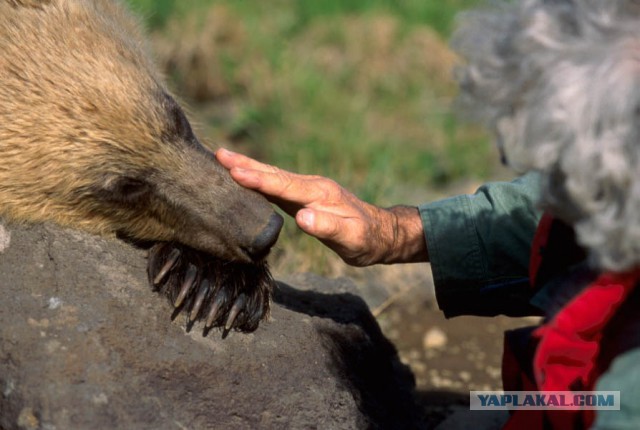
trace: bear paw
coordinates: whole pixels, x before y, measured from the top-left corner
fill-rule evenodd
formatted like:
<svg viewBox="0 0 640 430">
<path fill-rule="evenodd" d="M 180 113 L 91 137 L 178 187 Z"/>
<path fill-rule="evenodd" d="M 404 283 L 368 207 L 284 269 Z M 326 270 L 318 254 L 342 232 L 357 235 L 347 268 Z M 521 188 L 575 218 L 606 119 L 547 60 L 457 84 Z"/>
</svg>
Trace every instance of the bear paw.
<svg viewBox="0 0 640 430">
<path fill-rule="evenodd" d="M 274 284 L 266 262 L 254 264 L 242 264 L 224 261 L 180 244 L 163 242 L 155 244 L 149 251 L 148 266 L 149 281 L 155 290 L 167 297 L 175 309 L 172 319 L 184 311 L 187 318 L 187 330 L 191 329 L 196 320 L 204 321 L 204 336 L 212 327 L 223 327 L 223 337 L 232 329 L 248 333 L 256 330 L 260 322 L 268 316 L 271 296 Z"/>
</svg>

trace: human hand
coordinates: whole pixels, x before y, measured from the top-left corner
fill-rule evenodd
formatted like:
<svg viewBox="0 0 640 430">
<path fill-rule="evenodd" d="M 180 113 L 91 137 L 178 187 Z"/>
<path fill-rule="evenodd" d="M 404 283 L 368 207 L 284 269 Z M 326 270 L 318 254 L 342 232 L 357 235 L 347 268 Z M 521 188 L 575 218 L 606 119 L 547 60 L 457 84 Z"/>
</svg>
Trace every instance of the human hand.
<svg viewBox="0 0 640 430">
<path fill-rule="evenodd" d="M 416 207 L 397 206 L 386 210 L 362 201 L 332 180 L 319 176 L 295 174 L 254 160 L 243 155 L 221 149 L 215 154 L 221 164 L 229 170 L 232 177 L 241 185 L 260 192 L 294 218 L 298 226 L 306 233 L 317 238 L 341 257 L 346 263 L 356 266 L 365 266 L 380 263 L 416 262 L 428 260 L 427 251 L 420 216 Z"/>
</svg>

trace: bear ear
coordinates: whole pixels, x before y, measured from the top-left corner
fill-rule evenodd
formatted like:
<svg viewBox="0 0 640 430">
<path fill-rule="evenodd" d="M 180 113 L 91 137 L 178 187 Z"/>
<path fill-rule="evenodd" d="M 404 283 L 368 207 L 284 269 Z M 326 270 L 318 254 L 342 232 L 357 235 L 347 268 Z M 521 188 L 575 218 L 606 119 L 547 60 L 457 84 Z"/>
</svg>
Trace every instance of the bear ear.
<svg viewBox="0 0 640 430">
<path fill-rule="evenodd" d="M 94 190 L 94 195 L 100 199 L 111 203 L 122 204 L 129 206 L 147 203 L 152 193 L 153 189 L 150 183 L 143 179 L 125 176 L 114 176 L 107 178 L 104 182 L 104 186 Z"/>
<path fill-rule="evenodd" d="M 2 0 L 6 2 L 11 6 L 16 7 L 25 7 L 36 8 L 41 9 L 42 7 L 52 3 L 53 0 Z"/>
</svg>

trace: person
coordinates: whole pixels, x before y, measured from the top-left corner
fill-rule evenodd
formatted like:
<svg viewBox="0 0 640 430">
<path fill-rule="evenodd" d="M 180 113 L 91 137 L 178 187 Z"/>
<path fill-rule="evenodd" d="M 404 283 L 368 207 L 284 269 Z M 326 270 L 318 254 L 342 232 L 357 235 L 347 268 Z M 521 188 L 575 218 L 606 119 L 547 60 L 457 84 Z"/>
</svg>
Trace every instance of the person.
<svg viewBox="0 0 640 430">
<path fill-rule="evenodd" d="M 496 315 L 496 309 L 513 316 L 530 314 L 532 310 L 528 303 L 531 293 L 527 287 L 529 248 L 541 213 L 537 207 L 538 179 L 536 174 L 526 175 L 510 183 L 495 183 L 482 186 L 474 196 L 464 195 L 416 207 L 399 205 L 389 208 L 381 208 L 363 201 L 331 179 L 318 176 L 295 174 L 221 148 L 216 154 L 217 158 L 239 184 L 261 193 L 295 219 L 300 229 L 319 240 L 333 251 L 347 264 L 359 267 L 380 264 L 431 262 L 438 302 L 447 317 L 459 315 Z M 503 306 L 501 287 L 509 289 L 509 306 Z"/>
<path fill-rule="evenodd" d="M 467 114 L 483 121 L 495 134 L 504 159 L 515 169 L 527 173 L 512 182 L 484 184 L 474 195 L 457 196 L 415 207 L 401 206 L 381 208 L 365 203 L 330 179 L 292 173 L 222 149 L 215 155 L 239 184 L 262 193 L 294 218 L 299 227 L 335 251 L 346 263 L 358 266 L 415 262 L 431 262 L 438 305 L 447 317 L 459 315 L 544 315 L 541 326 L 506 332 L 503 360 L 503 387 L 509 391 L 620 391 L 620 410 L 515 410 L 504 429 L 640 429 L 640 287 L 640 178 L 638 146 L 640 139 L 640 3 L 636 0 L 583 1 L 561 0 L 499 1 L 494 7 L 468 12 L 454 36 L 454 45 L 468 63 L 457 72 L 461 102 Z"/>
<path fill-rule="evenodd" d="M 215 155 L 238 183 L 263 194 L 294 218 L 300 229 L 324 243 L 348 264 L 359 267 L 380 264 L 431 262 L 437 301 L 446 318 L 464 315 L 491 316 L 501 314 L 513 316 L 540 315 L 558 306 L 543 287 L 540 291 L 532 288 L 529 270 L 532 244 L 542 213 L 537 204 L 540 191 L 539 174 L 528 174 L 511 182 L 496 182 L 483 185 L 474 195 L 461 195 L 416 207 L 400 206 L 381 208 L 362 201 L 331 179 L 318 176 L 295 174 L 222 148 Z M 618 353 L 622 356 L 615 367 L 606 372 L 603 364 L 598 388 L 632 393 L 639 385 L 640 336 L 616 336 L 604 347 L 613 349 L 605 357 L 608 367 Z M 504 428 L 510 430 L 586 428 L 596 419 L 589 410 L 584 417 L 573 414 L 567 419 L 560 411 L 555 413 L 555 425 L 538 411 L 524 411 L 511 418 Z M 600 412 L 595 428 L 640 428 L 639 394 L 621 398 L 624 411 Z M 503 368 L 504 389 L 533 391 L 539 389 L 531 382 L 533 375 L 522 375 L 521 367 L 531 366 L 532 357 L 524 358 L 525 363 L 513 364 L 514 356 L 522 355 L 522 351 L 512 352 L 506 347 Z M 631 318 L 636 323 L 624 324 L 632 308 L 640 302 L 640 294 L 635 294 L 627 309 L 609 331 L 628 325 L 627 334 L 640 327 L 638 318 Z M 527 328 L 506 333 L 506 343 L 525 344 L 521 349 L 527 349 L 531 330 Z M 555 252 L 549 257 L 553 266 L 561 266 L 566 263 Z M 555 243 L 575 240 L 561 232 Z M 572 246 L 562 242 L 558 252 L 563 253 Z M 626 346 L 611 348 L 618 341 Z"/>
</svg>

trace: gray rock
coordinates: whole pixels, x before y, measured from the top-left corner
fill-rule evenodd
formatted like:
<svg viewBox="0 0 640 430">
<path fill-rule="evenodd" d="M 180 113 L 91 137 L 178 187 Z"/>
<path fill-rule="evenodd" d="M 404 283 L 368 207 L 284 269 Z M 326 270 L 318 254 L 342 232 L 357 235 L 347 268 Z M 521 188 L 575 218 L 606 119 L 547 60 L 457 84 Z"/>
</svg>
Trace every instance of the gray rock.
<svg viewBox="0 0 640 430">
<path fill-rule="evenodd" d="M 0 428 L 8 429 L 284 429 L 419 428 L 422 421 L 413 397 L 413 376 L 399 361 L 392 345 L 385 339 L 363 301 L 356 296 L 347 281 L 336 283 L 309 276 L 292 279 L 293 286 L 281 283 L 276 294 L 271 319 L 252 334 L 231 333 L 225 340 L 215 329 L 204 338 L 200 325 L 187 334 L 182 316 L 171 322 L 171 308 L 165 299 L 152 292 L 146 281 L 146 252 L 117 240 L 108 240 L 48 225 L 20 227 L 5 225 L 0 231 L 3 249 L 0 253 L 0 284 L 4 297 L 0 315 Z"/>
</svg>

